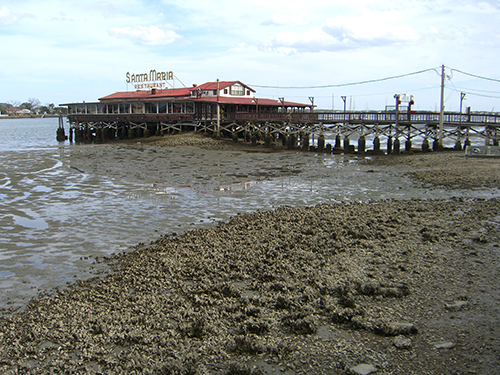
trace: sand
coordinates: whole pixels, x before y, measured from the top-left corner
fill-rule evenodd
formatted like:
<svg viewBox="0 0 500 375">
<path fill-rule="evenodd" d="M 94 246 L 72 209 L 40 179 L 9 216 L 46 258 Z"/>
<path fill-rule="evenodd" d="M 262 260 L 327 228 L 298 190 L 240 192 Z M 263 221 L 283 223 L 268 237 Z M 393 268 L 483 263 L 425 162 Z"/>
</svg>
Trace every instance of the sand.
<svg viewBox="0 0 500 375">
<path fill-rule="evenodd" d="M 272 373 L 295 374 L 491 374 L 499 368 L 500 309 L 499 274 L 500 199 L 472 199 L 459 196 L 448 200 L 409 200 L 327 205 L 303 208 L 283 207 L 270 211 L 238 216 L 214 228 L 192 230 L 183 234 L 167 233 L 148 245 L 138 245 L 135 250 L 103 259 L 114 270 L 108 276 L 78 282 L 67 289 L 49 293 L 32 300 L 24 311 L 13 314 L 4 313 L 0 321 L 0 369 L 2 373 L 219 374 L 251 374 Z M 462 152 L 437 153 L 376 157 L 365 162 L 404 172 L 424 184 L 465 189 L 498 188 L 500 165 L 499 160 L 465 159 Z M 255 152 L 278 152 L 259 146 L 242 145 L 190 135 L 153 140 L 171 147 L 193 146 L 232 150 L 236 147 Z"/>
</svg>

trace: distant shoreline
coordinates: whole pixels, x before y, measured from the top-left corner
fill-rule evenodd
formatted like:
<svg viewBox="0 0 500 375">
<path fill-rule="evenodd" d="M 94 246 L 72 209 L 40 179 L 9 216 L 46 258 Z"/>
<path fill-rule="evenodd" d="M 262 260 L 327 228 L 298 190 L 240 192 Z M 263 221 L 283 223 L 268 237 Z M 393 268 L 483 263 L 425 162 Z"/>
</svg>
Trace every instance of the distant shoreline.
<svg viewBox="0 0 500 375">
<path fill-rule="evenodd" d="M 20 116 L 0 115 L 0 119 L 17 119 L 44 118 L 58 118 L 60 115 L 54 114 L 50 114 L 52 115 L 36 115 Z M 64 117 L 66 117 L 66 115 L 62 115 Z"/>
</svg>

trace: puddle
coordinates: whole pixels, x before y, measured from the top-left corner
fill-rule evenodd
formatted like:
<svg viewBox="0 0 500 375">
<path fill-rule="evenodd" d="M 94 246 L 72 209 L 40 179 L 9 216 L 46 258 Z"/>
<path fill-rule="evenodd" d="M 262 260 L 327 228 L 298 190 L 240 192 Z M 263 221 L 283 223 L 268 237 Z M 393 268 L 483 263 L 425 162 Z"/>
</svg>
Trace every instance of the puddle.
<svg viewBox="0 0 500 375">
<path fill-rule="evenodd" d="M 9 273 L 0 273 L 0 306 L 9 303 L 23 304 L 41 290 L 62 286 L 68 281 L 94 276 L 103 266 L 80 259 L 93 259 L 130 249 L 139 243 L 148 243 L 161 235 L 193 229 L 211 227 L 236 215 L 285 206 L 302 207 L 325 203 L 364 202 L 372 200 L 426 198 L 438 199 L 457 195 L 457 191 L 423 188 L 397 173 L 360 164 L 355 156 L 329 155 L 295 152 L 258 154 L 227 151 L 159 148 L 151 149 L 108 144 L 99 146 L 79 145 L 1 153 L 0 159 L 3 169 L 0 179 L 0 241 L 2 265 L 9 267 Z M 244 295 L 252 296 L 252 292 L 244 290 Z"/>
</svg>

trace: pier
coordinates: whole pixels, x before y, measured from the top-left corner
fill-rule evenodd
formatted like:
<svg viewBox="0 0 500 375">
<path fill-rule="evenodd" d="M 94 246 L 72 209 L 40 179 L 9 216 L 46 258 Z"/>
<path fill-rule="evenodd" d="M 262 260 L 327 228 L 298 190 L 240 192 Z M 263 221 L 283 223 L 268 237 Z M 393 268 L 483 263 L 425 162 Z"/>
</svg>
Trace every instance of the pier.
<svg viewBox="0 0 500 375">
<path fill-rule="evenodd" d="M 184 131 L 204 132 L 219 137 L 229 137 L 236 141 L 241 140 L 254 143 L 261 142 L 270 147 L 278 141 L 292 149 L 314 150 L 320 152 L 347 153 L 379 153 L 396 154 L 418 149 L 425 151 L 438 151 L 446 147 L 461 150 L 468 145 L 498 145 L 500 138 L 500 114 L 484 112 L 478 113 L 469 110 L 465 113 L 455 112 L 415 111 L 411 109 L 412 101 L 405 107 L 401 106 L 397 95 L 395 109 L 380 111 L 347 111 L 319 110 L 312 104 L 288 102 L 282 98 L 278 100 L 255 98 L 255 91 L 239 81 L 223 82 L 216 81 L 181 89 L 156 89 L 117 93 L 106 96 L 93 103 L 76 103 L 62 104 L 68 107 L 69 140 L 77 142 L 104 142 L 119 139 L 130 139 L 171 134 Z"/>
<path fill-rule="evenodd" d="M 408 152 L 413 148 L 419 148 L 423 151 L 438 150 L 442 147 L 442 142 L 452 143 L 455 149 L 460 150 L 473 143 L 483 145 L 498 145 L 500 138 L 500 115 L 495 113 L 474 113 L 462 114 L 454 112 L 445 112 L 442 127 L 440 127 L 440 113 L 431 112 L 399 113 L 372 111 L 353 111 L 348 113 L 328 111 L 305 112 L 301 111 L 273 112 L 233 112 L 223 113 L 217 122 L 216 116 L 197 118 L 196 113 L 156 114 L 148 113 L 121 114 L 109 113 L 83 113 L 83 107 L 78 114 L 68 114 L 70 128 L 69 140 L 77 142 L 108 141 L 116 139 L 130 139 L 146 137 L 153 135 L 166 135 L 186 131 L 196 131 L 253 142 L 262 141 L 267 145 L 280 141 L 288 144 L 289 148 L 314 149 L 339 153 L 363 153 L 368 152 L 379 153 L 383 152 L 396 154 L 403 150 Z M 326 139 L 334 140 L 330 145 L 322 143 Z"/>
</svg>

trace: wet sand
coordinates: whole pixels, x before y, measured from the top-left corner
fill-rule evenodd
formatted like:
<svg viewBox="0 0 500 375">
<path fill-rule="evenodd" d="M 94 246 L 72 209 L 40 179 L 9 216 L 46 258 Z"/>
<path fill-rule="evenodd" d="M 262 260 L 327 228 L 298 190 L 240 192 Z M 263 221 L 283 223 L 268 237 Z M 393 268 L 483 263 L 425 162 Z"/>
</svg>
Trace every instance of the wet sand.
<svg viewBox="0 0 500 375">
<path fill-rule="evenodd" d="M 81 281 L 67 289 L 44 295 L 32 300 L 25 311 L 11 315 L 6 313 L 0 321 L 0 370 L 4 373 L 96 373 L 241 374 L 277 373 L 292 374 L 355 374 L 375 372 L 379 374 L 493 374 L 499 366 L 500 310 L 499 255 L 500 200 L 457 197 L 444 200 L 385 200 L 362 203 L 323 205 L 304 208 L 284 207 L 269 211 L 237 216 L 215 228 L 192 230 L 180 235 L 170 232 L 148 245 L 138 245 L 135 250 L 102 259 L 114 269 L 108 276 Z M 374 170 L 381 167 L 404 173 L 429 186 L 496 191 L 500 175 L 499 160 L 465 159 L 462 153 L 443 153 L 378 157 L 366 161 Z M 154 142 L 175 142 L 179 145 L 222 149 L 234 147 L 247 148 L 251 151 L 274 152 L 261 146 L 249 146 L 188 136 L 161 139 Z"/>
</svg>

